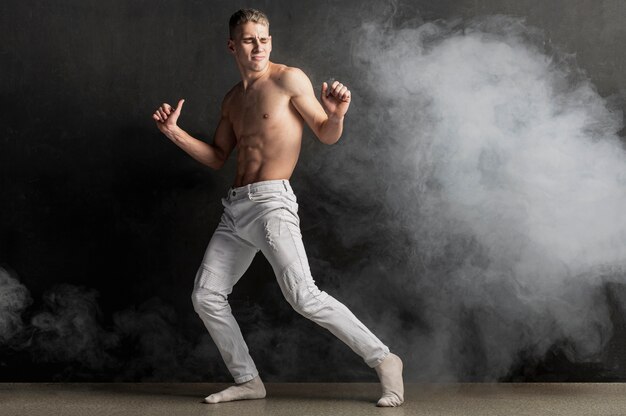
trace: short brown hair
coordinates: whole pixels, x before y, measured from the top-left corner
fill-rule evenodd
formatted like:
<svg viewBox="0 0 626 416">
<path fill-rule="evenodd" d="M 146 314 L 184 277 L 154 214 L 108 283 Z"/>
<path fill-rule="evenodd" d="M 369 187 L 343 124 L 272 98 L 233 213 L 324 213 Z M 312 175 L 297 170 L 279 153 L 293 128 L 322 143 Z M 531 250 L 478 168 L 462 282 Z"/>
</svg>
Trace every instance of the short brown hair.
<svg viewBox="0 0 626 416">
<path fill-rule="evenodd" d="M 269 20 L 266 15 L 262 12 L 258 10 L 254 9 L 240 9 L 231 16 L 229 22 L 229 31 L 230 37 L 232 40 L 235 28 L 239 25 L 249 22 L 265 24 L 269 27 Z"/>
</svg>

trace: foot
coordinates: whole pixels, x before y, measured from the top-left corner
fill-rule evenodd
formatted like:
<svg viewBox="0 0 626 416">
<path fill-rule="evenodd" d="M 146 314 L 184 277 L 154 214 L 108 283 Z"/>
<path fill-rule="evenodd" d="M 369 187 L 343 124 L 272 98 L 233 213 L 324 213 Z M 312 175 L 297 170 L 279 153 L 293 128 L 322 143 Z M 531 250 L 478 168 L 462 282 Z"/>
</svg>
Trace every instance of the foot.
<svg viewBox="0 0 626 416">
<path fill-rule="evenodd" d="M 237 384 L 217 393 L 211 394 L 204 399 L 204 402 L 212 404 L 222 402 L 226 402 L 238 400 L 255 399 L 263 399 L 266 395 L 266 391 L 264 385 L 259 376 L 247 382 L 241 384 Z"/>
<path fill-rule="evenodd" d="M 377 404 L 377 406 L 384 407 L 393 407 L 400 406 L 404 401 L 404 388 L 402 375 L 403 364 L 401 358 L 390 352 L 386 358 L 377 366 L 375 368 L 381 382 L 382 391 L 382 395 Z"/>
</svg>

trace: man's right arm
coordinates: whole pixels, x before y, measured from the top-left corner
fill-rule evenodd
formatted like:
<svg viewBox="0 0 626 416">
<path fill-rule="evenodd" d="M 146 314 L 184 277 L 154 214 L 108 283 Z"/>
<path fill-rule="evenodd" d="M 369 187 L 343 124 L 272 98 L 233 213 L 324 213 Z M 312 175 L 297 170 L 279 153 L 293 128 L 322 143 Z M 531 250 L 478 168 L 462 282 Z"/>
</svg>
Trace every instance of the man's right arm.
<svg viewBox="0 0 626 416">
<path fill-rule="evenodd" d="M 232 128 L 232 125 L 225 110 L 225 105 L 223 102 L 222 106 L 221 117 L 214 135 L 214 139 L 212 144 L 206 143 L 191 136 L 177 125 L 168 128 L 164 133 L 170 140 L 200 163 L 206 165 L 215 170 L 222 168 L 236 144 L 236 137 Z"/>
</svg>

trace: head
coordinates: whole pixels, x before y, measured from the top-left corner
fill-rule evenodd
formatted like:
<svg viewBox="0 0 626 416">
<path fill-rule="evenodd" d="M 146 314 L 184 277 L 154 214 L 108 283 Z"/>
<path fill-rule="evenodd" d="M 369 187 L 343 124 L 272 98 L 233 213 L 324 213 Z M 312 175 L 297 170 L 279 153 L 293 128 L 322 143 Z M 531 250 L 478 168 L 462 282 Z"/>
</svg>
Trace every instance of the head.
<svg viewBox="0 0 626 416">
<path fill-rule="evenodd" d="M 232 15 L 229 22 L 230 38 L 228 41 L 228 49 L 234 56 L 239 66 L 252 71 L 261 71 L 268 65 L 270 53 L 272 49 L 271 38 L 269 34 L 269 21 L 267 17 L 263 12 L 253 9 L 240 9 Z"/>
</svg>

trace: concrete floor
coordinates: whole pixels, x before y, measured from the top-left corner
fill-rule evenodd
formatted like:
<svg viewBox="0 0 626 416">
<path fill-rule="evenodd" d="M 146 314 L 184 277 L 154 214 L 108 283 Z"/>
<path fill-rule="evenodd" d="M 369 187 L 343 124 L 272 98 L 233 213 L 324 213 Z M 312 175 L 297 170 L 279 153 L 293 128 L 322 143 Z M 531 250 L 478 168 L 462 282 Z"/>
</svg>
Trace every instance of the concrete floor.
<svg viewBox="0 0 626 416">
<path fill-rule="evenodd" d="M 202 397 L 225 388 L 228 384 L 190 383 L 35 383 L 0 383 L 0 416 L 18 415 L 23 416 L 148 415 L 184 416 L 217 414 L 221 416 L 286 415 L 352 415 L 444 415 L 449 416 L 536 415 L 626 415 L 626 383 L 553 383 L 497 384 L 406 384 L 406 403 L 398 408 L 375 408 L 380 385 L 368 383 L 265 383 L 268 394 L 266 399 L 208 405 L 201 403 Z"/>
</svg>

